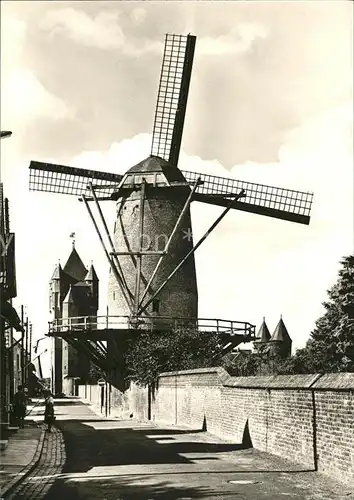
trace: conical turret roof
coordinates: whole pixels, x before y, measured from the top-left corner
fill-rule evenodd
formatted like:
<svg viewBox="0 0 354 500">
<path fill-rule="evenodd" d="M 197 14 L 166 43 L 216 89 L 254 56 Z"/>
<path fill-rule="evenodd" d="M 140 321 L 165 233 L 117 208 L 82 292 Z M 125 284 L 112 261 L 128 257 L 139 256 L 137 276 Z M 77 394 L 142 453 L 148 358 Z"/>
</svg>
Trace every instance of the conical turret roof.
<svg viewBox="0 0 354 500">
<path fill-rule="evenodd" d="M 288 333 L 288 332 L 283 321 L 282 317 L 281 317 L 275 329 L 271 338 L 272 341 L 285 342 L 292 342 L 292 340 Z"/>
<path fill-rule="evenodd" d="M 259 330 L 256 336 L 256 342 L 261 342 L 265 343 L 269 341 L 271 338 L 271 336 L 269 330 L 265 321 L 265 318 L 263 318 L 263 320 Z"/>
<path fill-rule="evenodd" d="M 64 303 L 75 303 L 72 287 L 71 284 L 68 291 L 68 292 L 63 302 Z"/>
<path fill-rule="evenodd" d="M 94 267 L 92 263 L 90 267 L 90 268 L 85 278 L 85 281 L 98 281 L 98 278 Z"/>
<path fill-rule="evenodd" d="M 126 174 L 130 174 L 155 173 L 162 172 L 166 178 L 170 182 L 186 182 L 186 181 L 182 173 L 178 168 L 178 167 L 171 164 L 165 160 L 157 156 L 152 156 L 152 155 L 147 158 L 129 169 Z"/>
<path fill-rule="evenodd" d="M 65 265 L 63 270 L 65 273 L 79 281 L 84 280 L 87 273 L 87 269 L 84 265 L 82 261 L 75 248 L 73 247 L 72 251 Z"/>
<path fill-rule="evenodd" d="M 52 276 L 51 280 L 60 280 L 61 278 L 62 273 L 62 269 L 60 264 L 59 262 L 56 266 Z"/>
</svg>

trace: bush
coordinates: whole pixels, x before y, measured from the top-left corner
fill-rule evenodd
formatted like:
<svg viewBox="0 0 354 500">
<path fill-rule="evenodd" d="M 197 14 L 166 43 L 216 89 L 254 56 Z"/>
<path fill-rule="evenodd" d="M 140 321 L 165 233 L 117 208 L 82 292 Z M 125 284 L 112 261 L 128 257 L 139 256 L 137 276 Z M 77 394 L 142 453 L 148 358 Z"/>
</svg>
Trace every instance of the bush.
<svg viewBox="0 0 354 500">
<path fill-rule="evenodd" d="M 222 352 L 219 344 L 220 340 L 217 334 L 213 332 L 200 332 L 193 329 L 177 329 L 172 332 L 165 333 L 155 332 L 143 332 L 135 339 L 131 341 L 125 357 L 127 377 L 141 385 L 154 384 L 157 380 L 159 374 L 163 372 L 176 371 L 206 367 L 216 366 L 220 365 Z"/>
</svg>

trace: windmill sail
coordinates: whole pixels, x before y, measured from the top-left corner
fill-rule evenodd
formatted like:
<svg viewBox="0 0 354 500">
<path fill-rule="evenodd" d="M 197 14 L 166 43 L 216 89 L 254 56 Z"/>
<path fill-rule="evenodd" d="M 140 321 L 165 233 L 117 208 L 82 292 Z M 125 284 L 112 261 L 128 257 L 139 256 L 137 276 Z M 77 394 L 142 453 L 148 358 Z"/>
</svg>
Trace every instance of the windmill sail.
<svg viewBox="0 0 354 500">
<path fill-rule="evenodd" d="M 120 175 L 111 173 L 97 171 L 71 167 L 34 161 L 30 162 L 30 174 L 29 187 L 31 191 L 41 191 L 79 196 L 89 192 L 88 185 L 91 181 L 94 187 L 97 191 L 97 197 L 101 199 L 109 197 L 116 189 L 122 178 Z"/>
<path fill-rule="evenodd" d="M 197 188 L 193 200 L 220 206 L 228 206 L 231 197 L 245 189 L 245 197 L 235 203 L 233 208 L 243 211 L 309 225 L 311 208 L 313 199 L 313 193 L 299 191 L 215 176 L 186 171 L 182 171 L 186 181 L 192 185 L 200 178 L 202 182 Z M 30 191 L 42 191 L 79 196 L 90 193 L 87 183 L 92 182 L 98 199 L 111 199 L 122 179 L 121 175 L 110 173 L 32 161 L 30 165 Z"/>
<path fill-rule="evenodd" d="M 310 214 L 313 197 L 313 193 L 298 191 L 254 183 L 204 174 L 189 172 L 183 172 L 187 181 L 192 184 L 200 177 L 202 183 L 197 189 L 194 200 L 211 204 L 222 206 L 227 206 L 230 201 L 230 197 L 243 190 L 245 191 L 245 197 L 236 202 L 233 208 L 243 211 L 304 224 L 309 224 L 310 220 Z"/>
<path fill-rule="evenodd" d="M 195 47 L 196 37 L 191 35 L 183 36 L 179 35 L 167 34 L 165 40 L 165 45 L 157 101 L 153 130 L 151 155 L 158 156 L 168 161 L 173 165 L 177 165 L 179 156 L 187 101 L 192 68 Z"/>
</svg>

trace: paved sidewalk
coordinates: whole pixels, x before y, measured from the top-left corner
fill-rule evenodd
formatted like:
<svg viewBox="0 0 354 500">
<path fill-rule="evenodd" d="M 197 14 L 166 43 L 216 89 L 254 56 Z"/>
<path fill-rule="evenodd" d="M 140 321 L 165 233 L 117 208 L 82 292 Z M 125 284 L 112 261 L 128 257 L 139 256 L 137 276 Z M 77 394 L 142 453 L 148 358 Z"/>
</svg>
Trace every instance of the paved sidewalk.
<svg viewBox="0 0 354 500">
<path fill-rule="evenodd" d="M 20 429 L 9 438 L 7 449 L 1 451 L 0 467 L 1 496 L 3 496 L 28 474 L 35 465 L 40 453 L 43 441 L 44 434 L 44 430 L 33 421 L 25 420 L 25 427 Z"/>
<path fill-rule="evenodd" d="M 45 499 L 50 500 L 54 500 L 61 497 L 61 496 L 67 500 L 71 500 L 67 490 L 58 495 L 51 489 L 62 472 L 66 460 L 65 445 L 62 433 L 57 428 L 53 427 L 51 433 L 45 432 L 42 449 L 36 465 L 26 477 L 25 477 L 12 489 L 11 494 L 6 496 L 3 500 L 40 500 Z"/>
</svg>

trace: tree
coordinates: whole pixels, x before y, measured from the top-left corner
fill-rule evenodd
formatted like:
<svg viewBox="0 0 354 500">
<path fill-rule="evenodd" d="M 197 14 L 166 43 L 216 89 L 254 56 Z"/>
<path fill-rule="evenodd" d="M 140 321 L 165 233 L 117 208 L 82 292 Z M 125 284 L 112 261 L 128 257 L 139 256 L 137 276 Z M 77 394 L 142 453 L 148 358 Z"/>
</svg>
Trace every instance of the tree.
<svg viewBox="0 0 354 500">
<path fill-rule="evenodd" d="M 221 359 L 221 349 L 219 345 L 219 338 L 216 332 L 200 332 L 194 329 L 177 329 L 172 332 L 164 333 L 156 332 L 142 333 L 136 338 L 132 340 L 125 356 L 126 369 L 128 378 L 142 385 L 154 384 L 161 372 L 176 371 L 213 366 L 219 366 Z"/>
<path fill-rule="evenodd" d="M 312 372 L 327 372 L 354 371 L 354 255 L 343 258 L 341 262 L 342 268 L 340 269 L 337 283 L 328 291 L 329 300 L 323 303 L 326 312 L 316 321 L 316 325 L 306 346 L 306 359 Z"/>
<path fill-rule="evenodd" d="M 294 355 L 286 358 L 282 358 L 278 356 L 273 356 L 272 363 L 272 373 L 280 375 L 293 374 L 301 374 L 314 373 L 313 362 L 311 355 L 306 347 L 305 348 L 297 350 Z"/>
<path fill-rule="evenodd" d="M 87 382 L 95 385 L 100 378 L 105 378 L 105 375 L 101 369 L 97 366 L 91 362 L 90 365 L 89 371 L 88 373 Z"/>
<path fill-rule="evenodd" d="M 222 361 L 222 366 L 230 375 L 238 377 L 245 376 L 252 376 L 258 374 L 259 364 L 259 358 L 258 353 L 253 353 L 246 351 L 240 350 L 235 353 L 230 353 L 225 356 Z"/>
</svg>

